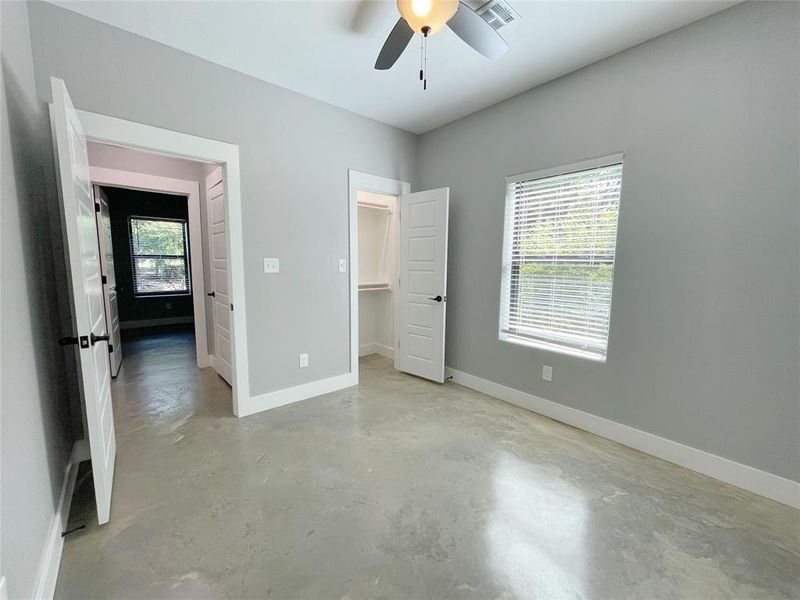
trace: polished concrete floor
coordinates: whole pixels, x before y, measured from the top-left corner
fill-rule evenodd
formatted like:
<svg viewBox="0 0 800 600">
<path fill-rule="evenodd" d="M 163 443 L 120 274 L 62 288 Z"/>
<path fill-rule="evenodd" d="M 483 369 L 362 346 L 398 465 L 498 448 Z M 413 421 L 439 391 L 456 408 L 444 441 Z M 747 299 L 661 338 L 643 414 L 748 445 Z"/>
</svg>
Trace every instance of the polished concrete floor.
<svg viewBox="0 0 800 600">
<path fill-rule="evenodd" d="M 437 385 L 395 372 L 388 361 L 375 355 L 361 360 L 361 386 L 241 419 L 230 416 L 230 388 L 211 371 L 196 371 L 190 333 L 139 339 L 125 346 L 124 367 L 113 388 L 118 448 L 111 522 L 97 527 L 89 481 L 76 494 L 70 526 L 88 525 L 66 539 L 56 598 L 300 598 L 497 599 L 526 598 L 661 599 L 800 598 L 800 512 L 452 384 Z"/>
</svg>

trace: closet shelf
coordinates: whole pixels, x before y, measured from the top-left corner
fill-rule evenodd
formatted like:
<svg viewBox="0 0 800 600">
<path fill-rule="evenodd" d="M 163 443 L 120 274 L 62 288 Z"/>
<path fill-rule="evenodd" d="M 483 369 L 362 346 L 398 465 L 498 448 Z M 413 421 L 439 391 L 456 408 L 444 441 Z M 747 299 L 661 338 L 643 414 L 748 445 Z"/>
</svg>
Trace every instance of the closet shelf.
<svg viewBox="0 0 800 600">
<path fill-rule="evenodd" d="M 388 207 L 383 205 L 364 202 L 358 202 L 357 204 L 359 208 L 364 208 L 377 211 L 379 212 L 383 212 L 387 214 L 391 214 L 392 210 Z"/>
<path fill-rule="evenodd" d="M 391 287 L 389 283 L 368 283 L 364 284 L 359 284 L 358 287 L 359 292 L 364 291 L 391 291 Z"/>
</svg>

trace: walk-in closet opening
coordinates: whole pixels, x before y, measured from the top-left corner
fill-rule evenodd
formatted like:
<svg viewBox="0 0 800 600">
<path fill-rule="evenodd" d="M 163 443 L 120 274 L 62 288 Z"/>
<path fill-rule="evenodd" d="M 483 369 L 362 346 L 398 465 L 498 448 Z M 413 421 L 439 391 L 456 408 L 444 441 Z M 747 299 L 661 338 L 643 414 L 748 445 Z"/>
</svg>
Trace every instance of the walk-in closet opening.
<svg viewBox="0 0 800 600">
<path fill-rule="evenodd" d="M 397 285 L 397 267 L 398 257 L 397 248 L 398 222 L 397 197 L 368 192 L 358 191 L 357 196 L 358 218 L 358 291 L 359 313 L 359 357 L 377 354 L 393 360 L 396 343 L 395 304 Z"/>
<path fill-rule="evenodd" d="M 368 356 L 381 356 L 392 360 L 394 369 L 441 383 L 445 380 L 444 345 L 446 310 L 447 245 L 449 188 L 440 188 L 412 193 L 408 183 L 350 170 L 349 175 L 350 227 L 351 367 L 354 383 L 358 383 L 359 361 Z"/>
</svg>

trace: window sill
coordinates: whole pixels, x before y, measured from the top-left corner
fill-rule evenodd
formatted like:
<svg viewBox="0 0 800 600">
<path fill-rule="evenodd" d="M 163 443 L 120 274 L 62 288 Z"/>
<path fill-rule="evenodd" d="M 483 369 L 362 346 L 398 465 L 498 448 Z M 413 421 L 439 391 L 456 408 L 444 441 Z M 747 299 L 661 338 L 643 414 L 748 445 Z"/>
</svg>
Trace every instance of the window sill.
<svg viewBox="0 0 800 600">
<path fill-rule="evenodd" d="M 502 342 L 520 346 L 526 347 L 583 359 L 596 363 L 605 364 L 607 356 L 591 352 L 559 345 L 541 340 L 534 340 L 515 336 L 507 334 L 501 332 L 498 339 Z"/>
</svg>

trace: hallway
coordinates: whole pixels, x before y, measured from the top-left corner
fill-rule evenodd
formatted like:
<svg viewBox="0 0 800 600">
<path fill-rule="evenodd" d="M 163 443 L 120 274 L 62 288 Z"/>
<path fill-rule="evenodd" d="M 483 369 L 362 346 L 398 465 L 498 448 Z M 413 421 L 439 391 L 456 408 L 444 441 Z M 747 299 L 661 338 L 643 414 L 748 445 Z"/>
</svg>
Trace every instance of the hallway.
<svg viewBox="0 0 800 600">
<path fill-rule="evenodd" d="M 212 371 L 195 369 L 193 340 L 189 334 L 171 334 L 158 339 L 142 338 L 126 344 L 123 368 L 113 387 L 118 449 L 111 522 L 98 528 L 92 505 L 90 479 L 77 492 L 69 526 L 88 526 L 66 538 L 56 598 L 615 598 L 789 598 L 798 590 L 798 524 L 794 510 L 450 383 L 441 386 L 395 372 L 387 360 L 374 355 L 361 360 L 361 386 L 241 419 L 231 416 L 229 387 Z"/>
</svg>

